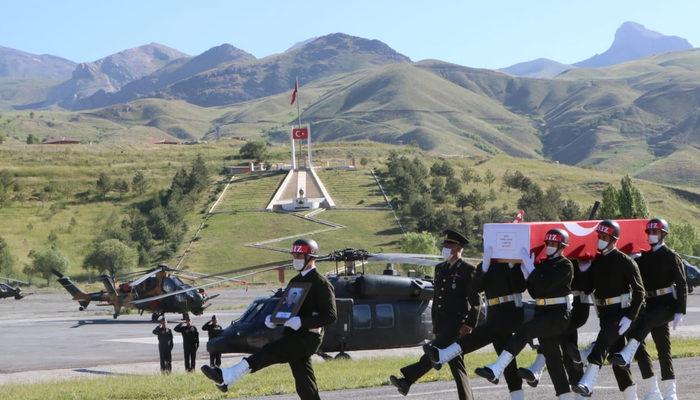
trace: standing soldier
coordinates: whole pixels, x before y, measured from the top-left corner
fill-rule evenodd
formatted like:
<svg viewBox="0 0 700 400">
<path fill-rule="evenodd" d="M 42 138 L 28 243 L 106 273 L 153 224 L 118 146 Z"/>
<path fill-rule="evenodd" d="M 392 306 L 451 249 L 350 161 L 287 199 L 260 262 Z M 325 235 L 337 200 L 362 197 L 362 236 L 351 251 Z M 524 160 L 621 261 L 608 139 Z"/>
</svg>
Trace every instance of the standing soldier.
<svg viewBox="0 0 700 400">
<path fill-rule="evenodd" d="M 593 391 L 599 372 L 608 352 L 615 353 L 624 348 L 624 336 L 637 316 L 643 304 L 645 294 L 639 270 L 636 263 L 628 256 L 617 249 L 616 244 L 620 234 L 619 224 L 611 220 L 605 220 L 600 222 L 596 228 L 598 239 L 597 249 L 601 252 L 592 263 L 582 261 L 578 267 L 584 272 L 581 276 L 586 293 L 593 292 L 600 322 L 600 330 L 590 353 L 587 357 L 588 365 L 582 378 L 573 388 L 579 395 L 590 396 Z M 624 393 L 625 399 L 636 399 L 636 388 L 633 382 L 629 368 L 613 365 L 613 370 L 620 390 Z"/>
<path fill-rule="evenodd" d="M 191 324 L 190 316 L 186 315 L 184 321 L 178 324 L 174 329 L 174 331 L 182 334 L 184 355 L 185 368 L 187 372 L 192 372 L 195 367 L 196 353 L 199 346 L 199 334 L 197 328 Z"/>
<path fill-rule="evenodd" d="M 477 292 L 484 292 L 487 306 L 486 319 L 485 323 L 476 327 L 471 334 L 460 337 L 454 344 L 440 348 L 433 346 L 424 346 L 424 350 L 433 363 L 442 365 L 461 354 L 469 354 L 491 343 L 498 354 L 501 354 L 512 334 L 523 322 L 523 313 L 521 293 L 525 290 L 526 286 L 522 273 L 514 265 L 506 263 L 491 263 L 493 248 L 487 247 L 484 253 L 482 262 L 477 268 L 474 287 Z M 514 360 L 504 369 L 504 374 L 510 394 L 511 400 L 524 400 L 524 394 L 522 390 L 522 379 L 518 377 L 516 360 Z"/>
<path fill-rule="evenodd" d="M 210 379 L 216 383 L 217 388 L 223 392 L 245 375 L 249 373 L 253 373 L 274 364 L 286 363 L 290 365 L 295 382 L 297 393 L 302 400 L 316 400 L 320 399 L 311 360 L 311 356 L 318 351 L 323 337 L 323 329 L 337 320 L 334 289 L 328 280 L 317 271 L 315 263 L 319 251 L 318 244 L 312 239 L 297 239 L 292 246 L 293 267 L 300 273 L 290 280 L 290 284 L 299 283 L 311 283 L 307 295 L 297 315 L 284 322 L 284 333 L 281 339 L 267 344 L 259 351 L 243 359 L 237 364 L 231 367 L 221 369 L 217 367 L 204 366 L 200 369 Z M 271 314 L 265 318 L 265 325 L 272 330 L 277 326 L 271 322 Z"/>
<path fill-rule="evenodd" d="M 528 249 L 523 248 L 521 270 L 526 281 L 528 290 L 536 305 L 534 318 L 517 328 L 494 364 L 475 369 L 476 374 L 496 384 L 504 370 L 532 338 L 538 338 L 556 394 L 561 399 L 569 399 L 573 397 L 564 368 L 560 346 L 560 339 L 570 322 L 570 310 L 572 302 L 571 287 L 573 276 L 573 266 L 570 260 L 561 254 L 569 242 L 568 233 L 560 229 L 552 229 L 544 236 L 547 258 L 535 266 L 535 255 L 530 255 Z"/>
<path fill-rule="evenodd" d="M 171 353 L 173 346 L 173 335 L 171 330 L 167 327 L 165 318 L 163 316 L 159 321 L 159 325 L 151 332 L 158 337 L 158 345 L 160 360 L 160 368 L 162 373 L 169 374 L 172 369 L 172 358 Z"/>
<path fill-rule="evenodd" d="M 209 321 L 202 326 L 202 330 L 208 332 L 209 341 L 221 335 L 224 329 L 217 323 L 217 319 L 215 315 L 213 315 L 210 321 Z M 210 366 L 214 367 L 215 366 L 217 367 L 221 365 L 221 353 L 210 353 Z"/>
<path fill-rule="evenodd" d="M 628 343 L 623 350 L 612 357 L 612 363 L 621 366 L 628 366 L 636 352 L 638 362 L 646 388 L 646 398 L 661 399 L 677 399 L 675 377 L 672 363 L 669 322 L 673 321 L 674 330 L 681 323 L 686 312 L 687 292 L 687 285 L 684 266 L 679 256 L 665 245 L 664 240 L 669 231 L 669 226 L 666 220 L 655 218 L 648 221 L 645 232 L 647 233 L 651 249 L 636 259 L 646 292 L 646 303 L 634 327 L 630 330 Z M 662 376 L 662 391 L 660 389 L 652 367 L 651 360 L 644 347 L 638 348 L 650 332 L 657 349 Z"/>
<path fill-rule="evenodd" d="M 433 332 L 436 337 L 433 344 L 438 347 L 444 347 L 461 337 L 470 335 L 476 326 L 479 313 L 480 303 L 480 296 L 474 288 L 475 267 L 461 259 L 462 251 L 468 240 L 461 233 L 448 229 L 444 233 L 442 256 L 446 260 L 435 267 L 435 283 L 432 313 Z M 412 364 L 401 369 L 403 377 L 390 376 L 390 381 L 398 390 L 400 394 L 406 396 L 411 385 L 433 368 L 433 364 L 428 355 L 424 354 L 417 363 Z M 465 368 L 463 358 L 459 356 L 451 359 L 449 365 L 457 387 L 459 400 L 474 398 Z"/>
</svg>

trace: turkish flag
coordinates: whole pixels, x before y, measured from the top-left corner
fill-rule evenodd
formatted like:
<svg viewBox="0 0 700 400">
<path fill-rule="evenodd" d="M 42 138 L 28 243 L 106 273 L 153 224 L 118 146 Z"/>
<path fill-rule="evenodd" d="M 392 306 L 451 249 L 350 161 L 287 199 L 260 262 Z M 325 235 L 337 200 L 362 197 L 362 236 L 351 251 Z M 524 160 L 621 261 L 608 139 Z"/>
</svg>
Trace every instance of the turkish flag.
<svg viewBox="0 0 700 400">
<path fill-rule="evenodd" d="M 295 102 L 297 97 L 298 89 L 298 79 L 295 79 L 295 83 L 294 88 L 291 99 L 291 101 L 290 105 L 293 105 Z"/>
<path fill-rule="evenodd" d="M 292 138 L 295 139 L 308 139 L 309 134 L 308 127 L 302 127 L 298 128 L 293 128 L 292 131 Z"/>
</svg>

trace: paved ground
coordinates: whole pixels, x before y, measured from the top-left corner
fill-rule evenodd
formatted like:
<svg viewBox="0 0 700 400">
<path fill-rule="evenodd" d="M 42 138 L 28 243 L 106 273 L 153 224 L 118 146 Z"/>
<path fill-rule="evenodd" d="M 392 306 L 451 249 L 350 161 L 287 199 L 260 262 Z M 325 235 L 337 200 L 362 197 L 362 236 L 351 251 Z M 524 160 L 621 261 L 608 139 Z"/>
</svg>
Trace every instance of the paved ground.
<svg viewBox="0 0 700 400">
<path fill-rule="evenodd" d="M 700 358 L 675 360 L 675 364 L 678 384 L 678 398 L 683 399 L 698 398 L 696 394 L 700 392 L 700 381 L 696 378 L 697 372 L 700 367 Z M 387 399 L 400 399 L 404 397 L 399 394 L 392 385 L 374 388 L 328 392 L 322 393 L 322 399 L 327 400 Z M 420 400 L 453 400 L 458 398 L 452 382 L 436 382 L 431 383 L 415 385 L 406 398 Z M 485 380 L 477 377 L 470 380 L 476 399 L 509 399 L 506 384 L 492 385 Z M 598 386 L 594 392 L 592 399 L 622 399 L 623 397 L 616 386 L 612 372 L 608 366 L 601 373 Z M 547 375 L 538 387 L 533 389 L 528 386 L 525 390 L 525 396 L 528 400 L 555 399 L 554 390 Z M 297 400 L 298 396 L 292 395 L 256 398 L 262 400 Z M 636 380 L 640 379 L 637 370 L 633 368 Z M 638 389 L 638 393 L 641 399 L 642 390 Z"/>
<path fill-rule="evenodd" d="M 0 300 L 0 353 L 2 357 L 0 364 L 0 384 L 12 382 L 42 381 L 50 379 L 125 373 L 151 373 L 157 370 L 158 355 L 155 336 L 150 333 L 155 326 L 150 320 L 150 315 L 124 315 L 113 321 L 110 308 L 90 306 L 89 311 L 79 312 L 75 303 L 70 301 L 67 293 L 61 292 L 35 294 L 19 301 L 11 299 Z M 217 315 L 222 325 L 227 325 L 240 314 L 252 299 L 271 293 L 269 289 L 252 288 L 248 291 L 237 289 L 223 291 L 221 296 L 214 301 L 213 310 L 202 316 L 193 318 L 194 325 L 201 326 L 213 313 Z M 673 336 L 700 337 L 700 296 L 690 295 L 689 300 L 688 315 L 683 326 Z M 386 355 L 420 354 L 420 348 L 396 350 L 357 352 L 350 353 L 355 358 Z M 582 341 L 590 341 L 597 331 L 597 319 L 594 314 L 582 331 Z M 174 366 L 181 369 L 182 347 L 176 344 L 173 353 Z M 202 334 L 202 346 L 199 355 L 200 362 L 208 362 L 208 354 L 203 350 L 206 334 Z M 171 314 L 167 317 L 172 326 L 179 321 L 180 316 Z M 227 355 L 231 362 L 241 355 Z M 176 334 L 176 342 L 180 343 L 180 337 Z"/>
</svg>

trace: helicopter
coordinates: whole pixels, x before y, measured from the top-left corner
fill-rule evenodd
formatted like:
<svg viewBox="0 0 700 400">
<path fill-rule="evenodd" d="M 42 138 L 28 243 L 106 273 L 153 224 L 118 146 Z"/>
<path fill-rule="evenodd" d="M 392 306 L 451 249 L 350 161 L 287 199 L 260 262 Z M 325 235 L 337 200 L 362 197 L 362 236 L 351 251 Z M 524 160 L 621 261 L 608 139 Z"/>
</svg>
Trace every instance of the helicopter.
<svg viewBox="0 0 700 400">
<path fill-rule="evenodd" d="M 17 300 L 19 300 L 32 293 L 23 293 L 19 285 L 29 285 L 29 283 L 23 281 L 7 278 L 2 277 L 1 279 L 6 281 L 8 283 L 0 283 L 0 299 L 13 297 Z M 14 287 L 9 284 L 14 281 L 18 286 Z"/>
<path fill-rule="evenodd" d="M 84 311 L 91 302 L 99 302 L 101 306 L 112 306 L 114 310 L 113 318 L 116 319 L 124 308 L 134 308 L 138 310 L 141 316 L 145 311 L 152 312 L 151 320 L 155 322 L 160 317 L 166 313 L 181 313 L 185 319 L 190 311 L 196 315 L 201 315 L 210 304 L 209 301 L 219 296 L 218 294 L 209 296 L 203 289 L 191 290 L 192 286 L 183 282 L 179 276 L 194 280 L 182 272 L 162 264 L 155 268 L 147 271 L 134 272 L 123 277 L 127 277 L 144 272 L 146 273 L 134 280 L 115 285 L 115 281 L 112 277 L 105 275 L 99 276 L 106 290 L 88 293 L 79 288 L 72 280 L 56 270 L 51 271 L 58 277 L 58 281 L 73 297 L 72 299 L 78 302 L 80 311 Z M 162 301 L 154 296 L 174 292 L 179 292 Z"/>
<path fill-rule="evenodd" d="M 349 359 L 347 351 L 400 348 L 417 346 L 433 339 L 431 311 L 434 287 L 431 277 L 400 276 L 392 267 L 384 270 L 382 275 L 366 274 L 364 268 L 367 261 L 420 265 L 433 267 L 442 261 L 440 256 L 419 254 L 387 253 L 372 254 L 365 250 L 346 248 L 318 258 L 317 262 L 332 261 L 336 263 L 335 273 L 327 276 L 335 290 L 336 298 L 337 320 L 326 329 L 318 354 L 325 359 L 333 358 L 327 353 L 337 352 L 336 359 Z M 284 292 L 279 288 L 272 296 L 256 298 L 241 316 L 230 324 L 220 336 L 209 341 L 206 350 L 212 353 L 253 353 L 268 343 L 282 337 L 283 327 L 268 330 L 264 323 L 265 317 L 272 313 Z M 362 269 L 361 273 L 357 271 L 358 264 Z M 173 294 L 163 294 L 161 298 Z M 344 265 L 341 271 L 340 262 Z"/>
</svg>

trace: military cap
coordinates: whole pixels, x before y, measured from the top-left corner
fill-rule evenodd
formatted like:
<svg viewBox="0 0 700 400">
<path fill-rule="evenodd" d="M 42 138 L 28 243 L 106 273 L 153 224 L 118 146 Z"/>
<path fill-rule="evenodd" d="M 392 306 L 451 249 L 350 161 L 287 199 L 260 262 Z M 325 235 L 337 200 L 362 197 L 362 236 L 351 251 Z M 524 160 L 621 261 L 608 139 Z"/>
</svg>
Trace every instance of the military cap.
<svg viewBox="0 0 700 400">
<path fill-rule="evenodd" d="M 469 243 L 468 239 L 462 234 L 452 229 L 446 229 L 443 233 L 445 236 L 443 240 L 443 244 L 449 243 L 456 244 L 462 247 Z"/>
</svg>

